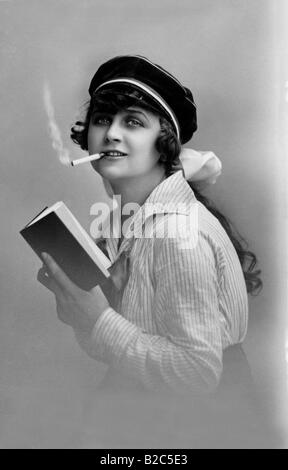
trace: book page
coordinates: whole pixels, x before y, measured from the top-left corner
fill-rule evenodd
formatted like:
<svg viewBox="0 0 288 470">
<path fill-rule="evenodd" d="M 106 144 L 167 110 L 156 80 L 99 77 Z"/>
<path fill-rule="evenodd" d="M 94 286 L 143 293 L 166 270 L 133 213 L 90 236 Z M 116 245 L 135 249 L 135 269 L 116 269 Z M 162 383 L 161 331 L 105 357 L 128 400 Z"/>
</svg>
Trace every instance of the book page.
<svg viewBox="0 0 288 470">
<path fill-rule="evenodd" d="M 89 255 L 95 263 L 101 270 L 106 277 L 111 276 L 107 269 L 111 266 L 111 262 L 100 249 L 84 229 L 76 218 L 63 202 L 56 207 L 55 214 L 61 219 L 68 229 L 81 245 Z"/>
<path fill-rule="evenodd" d="M 56 212 L 59 207 L 61 207 L 61 204 L 65 204 L 61 201 L 60 201 L 49 207 L 44 210 L 30 222 L 27 226 L 28 227 L 32 225 L 48 215 L 50 213 L 54 211 Z"/>
</svg>

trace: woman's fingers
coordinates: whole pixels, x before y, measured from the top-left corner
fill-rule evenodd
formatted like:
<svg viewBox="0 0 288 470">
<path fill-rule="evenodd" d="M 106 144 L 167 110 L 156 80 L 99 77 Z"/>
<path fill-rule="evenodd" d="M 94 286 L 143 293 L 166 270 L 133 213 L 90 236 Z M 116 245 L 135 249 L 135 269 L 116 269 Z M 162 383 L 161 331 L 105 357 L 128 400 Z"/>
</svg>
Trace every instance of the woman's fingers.
<svg viewBox="0 0 288 470">
<path fill-rule="evenodd" d="M 67 318 L 67 313 L 63 307 L 63 300 L 65 303 L 61 289 L 53 279 L 48 275 L 46 267 L 42 266 L 38 271 L 37 280 L 44 286 L 54 294 L 56 299 L 56 309 L 59 320 L 66 324 L 70 326 L 71 320 Z"/>
<path fill-rule="evenodd" d="M 57 294 L 59 290 L 59 288 L 54 280 L 48 275 L 47 270 L 45 266 L 42 266 L 39 270 L 37 276 L 37 278 L 38 282 L 39 282 L 49 290 L 55 294 Z"/>
<path fill-rule="evenodd" d="M 73 298 L 75 298 L 79 292 L 80 289 L 75 285 L 58 265 L 51 256 L 46 253 L 42 253 L 41 256 L 48 271 L 49 275 L 51 275 L 61 289 L 65 291 L 69 295 Z"/>
<path fill-rule="evenodd" d="M 64 307 L 65 303 L 65 299 L 63 296 L 62 291 L 58 284 L 48 275 L 46 267 L 42 266 L 38 272 L 37 279 L 39 282 L 53 293 L 55 294 L 56 300 L 56 305 L 57 315 L 60 321 L 70 326 L 71 326 L 71 310 L 69 313 L 70 315 L 67 314 Z"/>
<path fill-rule="evenodd" d="M 59 320 L 67 325 L 72 326 L 75 322 L 75 302 L 72 298 L 67 292 L 67 288 L 65 291 L 63 288 L 52 276 L 49 272 L 45 264 L 38 270 L 37 280 L 55 295 L 56 303 L 56 309 Z"/>
<path fill-rule="evenodd" d="M 58 318 L 63 322 L 75 328 L 81 329 L 89 331 L 93 328 L 99 316 L 109 305 L 108 301 L 100 287 L 92 289 L 89 293 L 81 289 L 69 279 L 63 271 L 51 257 L 42 252 L 41 256 L 44 261 L 44 266 L 38 271 L 38 280 L 55 294 L 57 307 Z"/>
<path fill-rule="evenodd" d="M 58 319 L 63 323 L 67 325 L 72 326 L 73 324 L 72 318 L 72 313 L 70 310 L 69 314 L 64 310 L 61 303 L 56 299 L 56 308 Z"/>
</svg>

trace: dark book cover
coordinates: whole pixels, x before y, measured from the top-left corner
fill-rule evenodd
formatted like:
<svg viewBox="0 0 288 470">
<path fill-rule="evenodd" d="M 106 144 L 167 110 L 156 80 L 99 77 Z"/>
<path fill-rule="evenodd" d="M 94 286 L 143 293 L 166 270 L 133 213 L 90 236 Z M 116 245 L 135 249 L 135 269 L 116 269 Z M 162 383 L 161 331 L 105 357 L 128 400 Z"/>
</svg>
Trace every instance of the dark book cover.
<svg viewBox="0 0 288 470">
<path fill-rule="evenodd" d="M 100 269 L 90 257 L 86 251 L 71 233 L 55 212 L 52 212 L 31 225 L 26 226 L 20 233 L 26 241 L 40 258 L 41 253 L 46 252 L 50 254 L 71 280 L 81 288 L 87 291 L 98 285 L 106 285 L 107 279 Z"/>
</svg>

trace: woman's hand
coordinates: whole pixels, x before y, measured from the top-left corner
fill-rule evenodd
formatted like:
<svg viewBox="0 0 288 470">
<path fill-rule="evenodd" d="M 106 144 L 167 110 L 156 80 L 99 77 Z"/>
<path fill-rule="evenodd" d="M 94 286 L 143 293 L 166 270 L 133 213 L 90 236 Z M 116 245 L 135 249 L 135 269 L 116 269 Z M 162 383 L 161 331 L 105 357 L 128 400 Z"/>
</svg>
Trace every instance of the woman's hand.
<svg viewBox="0 0 288 470">
<path fill-rule="evenodd" d="M 39 270 L 37 278 L 39 282 L 55 294 L 56 300 L 58 318 L 64 323 L 69 325 L 76 329 L 91 331 L 100 316 L 109 304 L 99 285 L 88 292 L 81 289 L 69 279 L 69 278 L 57 264 L 50 255 L 43 253 L 41 254 L 44 263 L 43 267 Z"/>
</svg>

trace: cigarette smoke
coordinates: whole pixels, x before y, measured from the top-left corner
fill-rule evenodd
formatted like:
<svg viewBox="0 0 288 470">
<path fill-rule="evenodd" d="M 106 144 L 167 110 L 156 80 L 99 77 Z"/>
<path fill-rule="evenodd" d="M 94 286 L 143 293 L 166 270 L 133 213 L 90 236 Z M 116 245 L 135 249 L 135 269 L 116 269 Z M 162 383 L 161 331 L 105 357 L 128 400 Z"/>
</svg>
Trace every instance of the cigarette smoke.
<svg viewBox="0 0 288 470">
<path fill-rule="evenodd" d="M 52 142 L 52 147 L 57 153 L 60 162 L 64 165 L 69 165 L 71 160 L 70 159 L 69 151 L 64 147 L 61 132 L 55 118 L 55 114 L 54 107 L 52 101 L 51 93 L 49 85 L 47 81 L 45 81 L 43 89 L 43 98 L 45 110 L 47 114 L 48 120 L 48 124 L 49 132 Z"/>
</svg>

